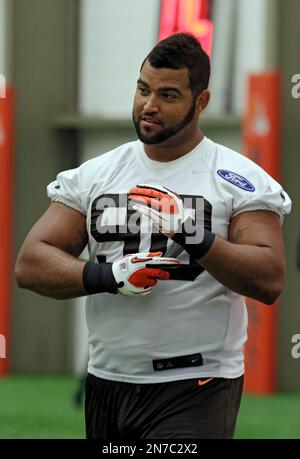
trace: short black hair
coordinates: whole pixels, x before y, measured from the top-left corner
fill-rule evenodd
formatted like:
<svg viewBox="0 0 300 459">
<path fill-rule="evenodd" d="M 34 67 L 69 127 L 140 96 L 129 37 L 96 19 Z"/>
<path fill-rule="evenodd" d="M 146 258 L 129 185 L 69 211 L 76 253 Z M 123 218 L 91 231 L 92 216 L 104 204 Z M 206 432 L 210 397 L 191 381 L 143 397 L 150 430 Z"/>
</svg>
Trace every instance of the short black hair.
<svg viewBox="0 0 300 459">
<path fill-rule="evenodd" d="M 151 65 L 156 68 L 166 68 L 177 69 L 188 68 L 189 76 L 190 87 L 195 97 L 202 91 L 208 87 L 210 72 L 210 61 L 209 57 L 202 47 L 198 40 L 191 34 L 187 33 L 178 33 L 172 35 L 161 41 L 152 49 L 143 62 L 140 70 L 142 70 L 144 63 L 148 60 Z"/>
</svg>

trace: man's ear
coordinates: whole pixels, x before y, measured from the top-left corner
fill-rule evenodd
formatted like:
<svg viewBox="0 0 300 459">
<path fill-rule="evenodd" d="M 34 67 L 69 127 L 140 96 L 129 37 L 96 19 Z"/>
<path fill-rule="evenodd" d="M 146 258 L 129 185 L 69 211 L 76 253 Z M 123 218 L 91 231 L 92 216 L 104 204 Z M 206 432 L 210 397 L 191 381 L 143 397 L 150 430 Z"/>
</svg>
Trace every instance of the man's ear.
<svg viewBox="0 0 300 459">
<path fill-rule="evenodd" d="M 209 102 L 210 98 L 210 93 L 208 90 L 204 90 L 198 95 L 196 103 L 196 110 L 199 115 L 205 109 Z"/>
</svg>

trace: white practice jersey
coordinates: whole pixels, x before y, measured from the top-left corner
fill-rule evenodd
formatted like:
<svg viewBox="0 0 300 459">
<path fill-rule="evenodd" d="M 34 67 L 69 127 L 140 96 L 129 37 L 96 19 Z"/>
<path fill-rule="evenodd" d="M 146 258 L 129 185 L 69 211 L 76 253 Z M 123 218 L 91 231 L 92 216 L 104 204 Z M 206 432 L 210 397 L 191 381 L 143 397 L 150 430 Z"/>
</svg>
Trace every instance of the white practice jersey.
<svg viewBox="0 0 300 459">
<path fill-rule="evenodd" d="M 247 337 L 247 313 L 243 297 L 223 286 L 199 265 L 192 263 L 187 252 L 182 252 L 179 257 L 184 265 L 175 270 L 175 280 L 160 281 L 149 296 L 128 297 L 118 294 L 103 293 L 87 296 L 86 314 L 89 337 L 90 356 L 88 370 L 91 374 L 105 379 L 137 383 L 152 383 L 211 376 L 229 378 L 235 378 L 243 374 L 244 368 L 242 349 Z M 156 251 L 165 251 L 173 242 L 150 227 L 149 220 L 128 207 L 127 194 L 130 188 L 138 184 L 159 184 L 177 192 L 184 199 L 185 205 L 195 213 L 195 207 L 202 209 L 205 227 L 223 238 L 228 240 L 228 230 L 231 218 L 244 211 L 266 210 L 278 213 L 282 221 L 283 215 L 290 212 L 291 201 L 280 185 L 255 163 L 241 155 L 205 137 L 191 152 L 176 160 L 166 163 L 149 160 L 144 151 L 143 144 L 139 141 L 130 142 L 85 163 L 78 168 L 58 174 L 57 179 L 48 186 L 48 196 L 54 201 L 60 202 L 85 214 L 89 243 L 89 259 L 93 262 L 114 262 L 129 253 Z M 167 362 L 181 362 L 178 357 L 189 356 L 190 365 L 183 368 L 179 365 Z"/>
</svg>

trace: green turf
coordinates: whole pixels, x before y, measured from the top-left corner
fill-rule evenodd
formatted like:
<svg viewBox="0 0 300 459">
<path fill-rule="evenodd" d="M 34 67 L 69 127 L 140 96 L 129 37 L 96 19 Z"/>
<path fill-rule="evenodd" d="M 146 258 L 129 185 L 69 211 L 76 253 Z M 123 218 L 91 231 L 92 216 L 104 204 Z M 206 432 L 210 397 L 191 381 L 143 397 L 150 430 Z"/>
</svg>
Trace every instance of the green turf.
<svg viewBox="0 0 300 459">
<path fill-rule="evenodd" d="M 236 433 L 236 438 L 251 439 L 300 439 L 300 394 L 280 394 L 265 396 L 244 395 L 242 401 L 241 407 L 238 419 Z"/>
<path fill-rule="evenodd" d="M 83 408 L 75 408 L 73 400 L 74 393 L 78 386 L 78 379 L 72 376 L 18 376 L 14 375 L 6 378 L 0 378 L 0 438 L 18 439 L 32 438 L 36 439 L 57 438 L 84 438 L 84 423 Z M 244 395 L 238 420 L 236 434 L 236 438 L 251 439 L 275 438 L 300 439 L 300 394 L 279 394 L 265 397 Z"/>
<path fill-rule="evenodd" d="M 76 408 L 73 402 L 73 396 L 74 392 L 78 386 L 78 380 L 71 376 L 53 376 L 49 377 L 38 376 L 34 377 L 30 376 L 12 376 L 0 379 L 0 392 L 1 396 L 0 409 L 0 438 L 17 438 L 21 439 L 30 438 L 38 439 L 55 438 L 84 438 L 84 420 L 82 408 Z"/>
</svg>

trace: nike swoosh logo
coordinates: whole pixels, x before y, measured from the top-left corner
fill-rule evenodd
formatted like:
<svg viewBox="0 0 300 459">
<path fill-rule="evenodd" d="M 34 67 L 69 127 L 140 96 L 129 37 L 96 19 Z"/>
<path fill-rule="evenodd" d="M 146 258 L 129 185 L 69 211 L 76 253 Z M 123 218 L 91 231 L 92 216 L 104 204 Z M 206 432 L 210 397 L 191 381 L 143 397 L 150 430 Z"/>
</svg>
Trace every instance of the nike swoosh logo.
<svg viewBox="0 0 300 459">
<path fill-rule="evenodd" d="M 215 378 L 211 377 L 209 378 L 208 378 L 204 380 L 199 379 L 197 383 L 199 386 L 205 385 L 206 384 Z"/>
</svg>

